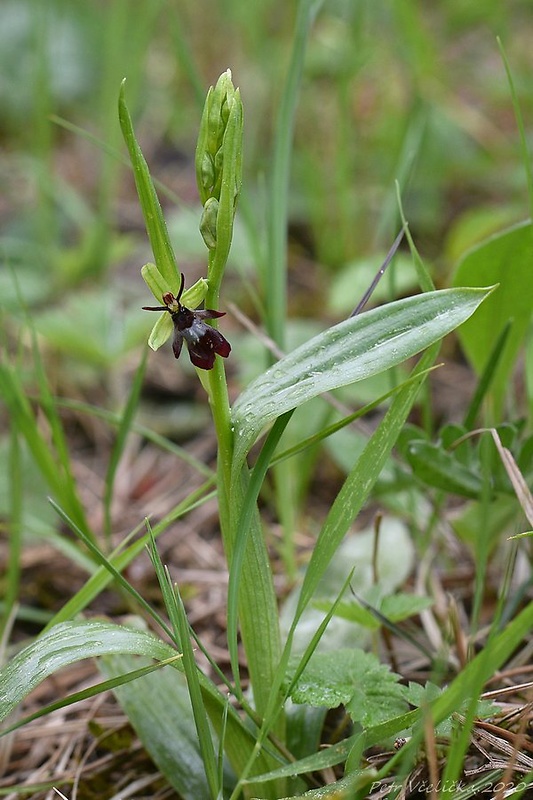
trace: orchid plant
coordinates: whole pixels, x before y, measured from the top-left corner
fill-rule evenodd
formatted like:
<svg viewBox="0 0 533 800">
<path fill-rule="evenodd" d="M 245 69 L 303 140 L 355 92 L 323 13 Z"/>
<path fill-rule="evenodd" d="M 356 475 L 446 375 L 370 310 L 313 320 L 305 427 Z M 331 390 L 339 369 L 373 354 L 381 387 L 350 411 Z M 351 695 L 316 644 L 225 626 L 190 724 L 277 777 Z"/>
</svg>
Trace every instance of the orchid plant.
<svg viewBox="0 0 533 800">
<path fill-rule="evenodd" d="M 314 753 L 309 761 L 289 751 L 297 729 L 288 732 L 287 699 L 298 696 L 295 689 L 334 610 L 330 609 L 303 655 L 290 660 L 295 629 L 349 528 L 368 497 L 398 437 L 436 353 L 436 342 L 471 316 L 492 288 L 434 290 L 421 270 L 422 293 L 351 317 L 329 328 L 284 357 L 245 388 L 230 407 L 224 364 L 232 348 L 215 324 L 224 313 L 218 310 L 221 284 L 231 245 L 234 219 L 241 185 L 243 112 L 240 95 L 227 70 L 208 92 L 201 122 L 195 160 L 198 188 L 203 207 L 200 227 L 207 249 L 206 275 L 186 291 L 146 161 L 136 140 L 122 85 L 119 102 L 119 116 L 155 261 L 142 267 L 142 275 L 158 305 L 144 307 L 160 313 L 148 340 L 154 350 L 172 336 L 176 359 L 185 341 L 209 400 L 218 447 L 216 486 L 221 534 L 229 570 L 227 609 L 227 637 L 232 671 L 231 680 L 220 673 L 233 700 L 197 668 L 191 641 L 191 632 L 179 590 L 159 560 L 154 542 L 170 520 L 163 521 L 124 551 L 107 558 L 67 510 L 56 507 L 65 522 L 81 537 L 105 572 L 105 579 L 119 581 L 164 629 L 172 645 L 151 634 L 110 622 L 76 617 L 106 582 L 97 572 L 90 587 L 65 607 L 38 639 L 22 651 L 1 671 L 0 721 L 6 718 L 33 687 L 60 667 L 86 657 L 140 654 L 158 662 L 140 668 L 128 666 L 101 686 L 124 689 L 126 683 L 168 664 L 180 673 L 158 672 L 161 682 L 173 679 L 164 695 L 168 707 L 158 710 L 154 702 L 143 699 L 137 727 L 156 762 L 184 797 L 219 799 L 300 797 L 307 784 L 299 776 L 345 761 L 349 751 L 341 749 Z M 356 460 L 324 520 L 304 576 L 293 622 L 282 641 L 271 564 L 258 509 L 259 492 L 293 410 L 319 395 L 382 372 L 421 352 L 429 347 L 406 382 L 394 389 L 388 410 Z M 169 626 L 135 592 L 121 572 L 148 542 L 170 620 Z M 398 715 L 391 711 L 386 736 L 396 735 L 410 725 L 419 725 L 405 751 L 416 751 L 427 718 L 416 711 Z M 198 794 L 197 778 L 183 761 L 180 745 L 169 753 L 168 738 L 190 744 L 190 728 L 195 729 L 195 752 L 200 762 L 202 789 Z M 360 778 L 357 755 L 365 742 L 357 733 L 346 769 L 346 779 L 353 782 L 374 780 L 370 773 Z M 169 696 L 185 675 L 188 709 L 176 715 Z M 248 466 L 248 454 L 265 430 L 269 429 L 253 467 Z M 250 691 L 243 691 L 238 635 L 244 651 Z M 383 739 L 383 726 L 367 724 L 361 735 Z M 357 413 L 320 432 L 321 439 L 353 420 Z M 437 723 L 449 713 L 445 694 L 435 711 Z M 31 407 L 13 402 L 13 411 L 31 421 Z M 507 649 L 511 649 L 521 631 L 505 632 Z M 228 790 L 223 754 L 233 770 Z M 304 716 L 299 730 L 320 724 Z M 133 720 L 139 699 L 135 691 L 130 709 Z M 15 376 L 3 369 L 3 382 L 9 386 Z M 32 447 L 40 438 L 36 425 L 29 440 Z M 345 585 L 339 588 L 339 600 L 350 576 L 348 566 Z M 300 442 L 300 450 L 315 440 Z M 235 709 L 237 703 L 246 720 Z"/>
</svg>

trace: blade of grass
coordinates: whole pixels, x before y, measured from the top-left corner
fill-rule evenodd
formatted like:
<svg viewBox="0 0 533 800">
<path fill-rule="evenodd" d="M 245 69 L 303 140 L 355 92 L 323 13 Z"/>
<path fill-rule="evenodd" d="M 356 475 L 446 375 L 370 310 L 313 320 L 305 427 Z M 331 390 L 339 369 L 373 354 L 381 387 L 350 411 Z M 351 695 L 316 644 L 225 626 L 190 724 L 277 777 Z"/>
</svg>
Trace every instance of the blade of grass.
<svg viewBox="0 0 533 800">
<path fill-rule="evenodd" d="M 291 173 L 291 154 L 295 117 L 309 31 L 323 0 L 299 0 L 291 58 L 281 97 L 275 132 L 267 214 L 268 234 L 267 257 L 262 269 L 262 284 L 266 315 L 265 321 L 267 332 L 280 348 L 285 349 L 285 331 L 287 316 L 287 243 L 289 188 Z M 288 574 L 295 572 L 294 529 L 295 525 L 294 498 L 295 488 L 290 464 L 282 463 L 274 469 L 276 500 L 276 506 L 283 532 L 283 551 Z"/>
<path fill-rule="evenodd" d="M 359 743 L 363 734 L 357 733 L 331 746 L 268 773 L 257 776 L 257 783 L 279 777 L 287 777 L 321 770 L 340 764 L 346 760 L 354 746 Z M 365 746 L 370 747 L 396 735 L 412 726 L 420 717 L 420 709 L 415 709 L 378 725 L 365 732 Z"/>
<path fill-rule="evenodd" d="M 83 532 L 54 501 L 50 502 L 60 517 L 71 530 L 74 533 L 83 541 L 93 555 L 97 563 L 101 565 L 109 572 L 112 577 L 125 591 L 131 595 L 136 602 L 162 629 L 172 639 L 172 633 L 161 617 L 142 596 L 127 580 L 113 564 L 111 558 L 118 555 L 117 551 L 111 555 L 109 559 Z"/>
<path fill-rule="evenodd" d="M 291 172 L 290 159 L 295 116 L 299 89 L 303 68 L 308 35 L 323 0 L 299 0 L 292 54 L 285 85 L 282 93 L 278 117 L 276 123 L 268 217 L 268 253 L 263 272 L 263 289 L 266 306 L 266 326 L 268 335 L 284 350 L 285 329 L 287 314 L 287 229 L 289 184 Z"/>
<path fill-rule="evenodd" d="M 127 401 L 119 422 L 116 438 L 111 452 L 105 479 L 104 504 L 104 529 L 108 550 L 111 546 L 112 521 L 111 516 L 111 511 L 116 473 L 125 445 L 127 437 L 132 427 L 135 414 L 137 410 L 145 372 L 148 350 L 145 347 L 140 364 L 135 373 Z"/>
<path fill-rule="evenodd" d="M 40 355 L 36 333 L 31 316 L 27 314 L 27 319 L 32 339 L 34 364 L 40 392 L 39 397 L 40 406 L 45 414 L 51 429 L 52 438 L 62 475 L 61 483 L 62 487 L 62 497 L 68 498 L 68 505 L 74 518 L 79 526 L 89 537 L 94 538 L 93 533 L 87 521 L 84 508 L 79 498 L 76 481 L 73 475 L 68 445 L 64 430 Z"/>
<path fill-rule="evenodd" d="M 13 423 L 24 437 L 35 462 L 51 492 L 81 528 L 92 537 L 85 518 L 85 514 L 79 500 L 68 462 L 68 454 L 64 453 L 62 458 L 53 453 L 42 432 L 21 382 L 20 374 L 10 365 L 0 363 L 0 393 L 7 407 Z M 59 424 L 57 420 L 54 424 L 57 439 L 60 443 L 63 438 L 58 429 Z M 48 401 L 48 412 L 55 418 Z"/>
<path fill-rule="evenodd" d="M 225 705 L 219 737 L 219 747 L 217 763 L 218 763 L 218 783 L 221 788 L 217 800 L 223 800 L 223 795 L 222 788 L 224 784 L 224 754 L 226 747 L 227 724 L 229 705 L 229 696 L 227 696 Z"/>
<path fill-rule="evenodd" d="M 137 5 L 133 14 L 131 0 L 116 0 L 106 7 L 106 22 L 103 33 L 100 69 L 106 80 L 98 81 L 100 116 L 102 121 L 101 136 L 106 143 L 114 149 L 119 147 L 120 135 L 115 116 L 109 113 L 116 101 L 116 87 L 124 74 L 128 75 L 128 91 L 136 98 L 142 90 L 146 56 L 160 13 L 165 9 L 163 0 Z M 98 222 L 92 237 L 93 244 L 91 268 L 95 271 L 100 271 L 108 265 L 112 231 L 110 221 L 114 218 L 112 206 L 116 196 L 119 160 L 103 157 L 101 161 L 100 178 L 98 182 Z"/>
<path fill-rule="evenodd" d="M 106 566 L 99 566 L 86 583 L 53 617 L 46 629 L 63 621 L 71 619 L 84 610 L 92 600 L 100 594 L 111 582 L 113 578 Z M 153 533 L 156 538 L 167 529 L 169 524 L 189 511 L 213 497 L 214 493 L 205 494 L 212 482 L 208 481 L 192 493 L 180 503 L 153 528 Z M 110 557 L 106 560 L 119 572 L 125 569 L 145 548 L 149 540 L 149 535 L 146 533 L 115 556 Z M 145 526 L 143 522 L 126 537 L 126 542 Z M 124 547 L 124 541 L 120 547 Z"/>
<path fill-rule="evenodd" d="M 293 688 L 296 684 L 316 649 L 347 588 L 350 584 L 355 570 L 354 566 L 349 573 L 329 610 L 315 632 L 300 659 L 295 671 L 291 682 L 284 693 L 286 697 L 289 697 Z"/>
<path fill-rule="evenodd" d="M 504 64 L 512 100 L 515 117 L 519 133 L 522 152 L 522 161 L 526 176 L 529 206 L 529 216 L 533 220 L 533 169 L 531 163 L 531 156 L 528 145 L 528 140 L 517 94 L 512 75 L 511 69 L 502 43 L 500 37 L 496 37 L 502 60 Z"/>
<path fill-rule="evenodd" d="M 8 530 L 8 552 L 5 579 L 4 601 L 1 608 L 2 617 L 0 621 L 0 642 L 2 642 L 19 597 L 21 566 L 22 536 L 22 512 L 23 502 L 20 447 L 19 434 L 14 424 L 10 432 L 9 461 L 9 496 L 10 500 Z"/>
<path fill-rule="evenodd" d="M 310 436 L 291 447 L 274 456 L 271 463 L 275 464 L 282 460 L 290 458 L 304 450 L 308 447 L 312 446 L 327 438 L 373 410 L 381 405 L 388 399 L 392 397 L 406 385 L 411 382 L 419 379 L 419 374 L 410 377 L 387 392 L 382 395 L 374 401 L 370 402 L 353 413 L 336 422 L 324 428 L 317 433 Z M 427 373 L 439 368 L 439 365 L 435 365 L 428 368 Z"/>
<path fill-rule="evenodd" d="M 419 282 L 421 287 L 424 292 L 435 291 L 435 286 L 430 274 L 423 261 L 417 249 L 409 229 L 408 221 L 405 215 L 402 203 L 400 185 L 396 180 L 396 192 L 398 205 L 403 228 L 417 272 Z"/>
<path fill-rule="evenodd" d="M 217 762 L 206 710 L 204 704 L 198 676 L 198 671 L 190 638 L 189 625 L 180 592 L 177 586 L 173 584 L 169 572 L 163 565 L 158 552 L 153 535 L 148 524 L 148 531 L 150 535 L 149 550 L 150 555 L 162 593 L 165 606 L 171 622 L 175 637 L 183 654 L 183 665 L 187 681 L 187 685 L 203 763 L 211 796 L 215 800 L 221 788 L 218 782 L 218 771 Z"/>
<path fill-rule="evenodd" d="M 168 438 L 137 422 L 133 421 L 132 426 L 133 431 L 159 447 L 163 450 L 172 454 L 189 465 L 205 477 L 214 479 L 215 475 L 214 470 Z M 106 421 L 111 425 L 118 427 L 123 417 L 118 413 L 92 405 L 88 403 L 76 400 L 61 398 L 56 398 L 56 406 L 72 409 Z"/>
<path fill-rule="evenodd" d="M 331 508 L 322 527 L 307 568 L 294 620 L 290 630 L 292 634 L 303 611 L 310 601 L 326 568 L 345 534 L 365 502 L 391 451 L 413 405 L 420 387 L 427 374 L 427 370 L 434 360 L 438 351 L 438 345 L 434 345 L 423 355 L 413 373 L 418 379 L 409 383 L 397 394 L 384 418 L 370 439 L 364 450 L 346 479 Z"/>
<path fill-rule="evenodd" d="M 474 426 L 475 422 L 483 401 L 492 382 L 504 350 L 512 326 L 512 322 L 510 319 L 503 328 L 487 360 L 486 366 L 478 382 L 475 393 L 472 399 L 463 423 L 467 430 L 471 430 Z"/>
<path fill-rule="evenodd" d="M 95 135 L 91 132 L 55 114 L 50 114 L 50 121 L 67 131 L 75 134 L 79 137 L 90 143 L 96 148 L 101 151 L 112 160 L 127 168 L 132 170 L 132 165 L 129 157 L 125 155 L 116 147 L 111 145 L 103 139 Z M 188 203 L 168 186 L 156 178 L 152 178 L 154 187 L 161 195 L 169 200 L 174 204 L 181 207 L 192 208 Z"/>
</svg>

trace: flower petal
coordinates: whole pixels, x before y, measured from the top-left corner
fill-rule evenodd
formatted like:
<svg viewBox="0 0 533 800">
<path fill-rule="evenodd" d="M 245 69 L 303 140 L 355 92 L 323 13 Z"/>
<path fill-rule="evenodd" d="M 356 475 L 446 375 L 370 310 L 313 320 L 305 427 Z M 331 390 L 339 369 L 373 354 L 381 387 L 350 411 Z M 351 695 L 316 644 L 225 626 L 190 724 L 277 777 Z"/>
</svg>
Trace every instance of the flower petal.
<svg viewBox="0 0 533 800">
<path fill-rule="evenodd" d="M 180 301 L 183 306 L 194 309 L 204 300 L 208 289 L 208 280 L 201 278 L 189 288 L 184 291 Z"/>
</svg>

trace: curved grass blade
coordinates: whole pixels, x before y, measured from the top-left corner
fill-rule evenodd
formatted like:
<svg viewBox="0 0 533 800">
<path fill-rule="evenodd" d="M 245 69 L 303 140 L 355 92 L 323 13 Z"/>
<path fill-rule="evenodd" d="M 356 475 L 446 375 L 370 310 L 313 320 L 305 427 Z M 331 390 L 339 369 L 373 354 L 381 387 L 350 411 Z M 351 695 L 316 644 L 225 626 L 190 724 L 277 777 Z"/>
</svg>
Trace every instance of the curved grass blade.
<svg viewBox="0 0 533 800">
<path fill-rule="evenodd" d="M 466 414 L 463 424 L 467 430 L 471 430 L 474 426 L 475 422 L 483 401 L 491 385 L 498 367 L 510 333 L 513 321 L 509 320 L 504 326 L 487 360 L 485 368 L 480 377 L 476 390 Z"/>
<path fill-rule="evenodd" d="M 193 648 L 191 643 L 189 625 L 185 609 L 181 595 L 177 586 L 173 585 L 168 569 L 164 568 L 151 531 L 149 528 L 150 537 L 149 552 L 158 580 L 173 629 L 175 638 L 183 654 L 183 665 L 186 677 L 186 685 L 192 711 L 203 767 L 209 788 L 210 795 L 213 799 L 217 797 L 219 793 L 218 777 L 219 773 L 208 717 L 203 699 Z"/>
<path fill-rule="evenodd" d="M 110 551 L 112 529 L 111 508 L 116 474 L 120 460 L 123 454 L 126 441 L 129 433 L 132 428 L 140 397 L 145 371 L 147 358 L 147 351 L 145 348 L 140 363 L 135 373 L 130 392 L 124 409 L 121 415 L 116 437 L 110 456 L 105 481 L 104 504 L 104 528 L 107 546 Z"/>
</svg>

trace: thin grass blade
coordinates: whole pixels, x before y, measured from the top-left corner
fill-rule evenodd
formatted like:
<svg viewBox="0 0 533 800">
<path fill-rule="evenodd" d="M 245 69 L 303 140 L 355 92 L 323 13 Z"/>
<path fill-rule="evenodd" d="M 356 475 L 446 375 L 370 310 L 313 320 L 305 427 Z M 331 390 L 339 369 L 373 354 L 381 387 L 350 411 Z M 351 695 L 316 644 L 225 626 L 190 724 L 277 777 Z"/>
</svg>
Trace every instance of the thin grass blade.
<svg viewBox="0 0 533 800">
<path fill-rule="evenodd" d="M 215 800 L 221 788 L 218 784 L 218 767 L 209 724 L 201 690 L 196 663 L 190 637 L 189 625 L 182 599 L 177 587 L 173 586 L 170 575 L 162 563 L 153 537 L 151 534 L 149 551 L 163 595 L 166 609 L 170 619 L 176 637 L 180 644 L 180 648 L 183 654 L 183 664 L 187 682 L 187 688 L 191 704 L 193 716 L 206 777 L 211 798 Z"/>
<path fill-rule="evenodd" d="M 133 425 L 135 415 L 138 405 L 145 372 L 148 350 L 144 349 L 141 361 L 135 373 L 127 401 L 118 426 L 116 438 L 111 453 L 105 479 L 104 508 L 105 532 L 108 544 L 110 544 L 112 530 L 111 509 L 115 478 L 119 463 L 123 453 L 127 437 Z"/>
</svg>

